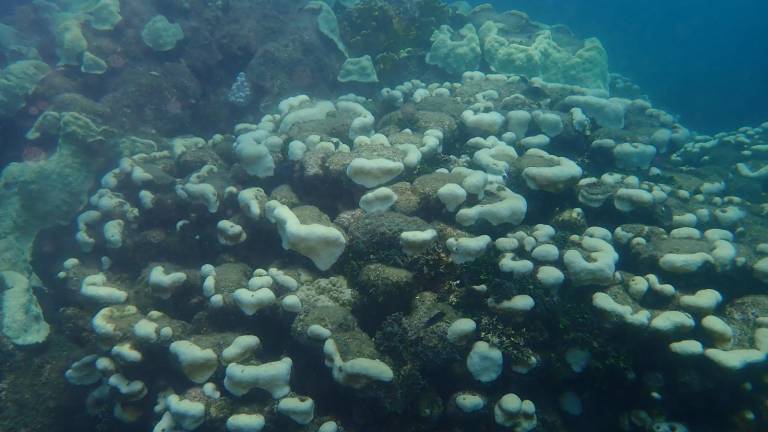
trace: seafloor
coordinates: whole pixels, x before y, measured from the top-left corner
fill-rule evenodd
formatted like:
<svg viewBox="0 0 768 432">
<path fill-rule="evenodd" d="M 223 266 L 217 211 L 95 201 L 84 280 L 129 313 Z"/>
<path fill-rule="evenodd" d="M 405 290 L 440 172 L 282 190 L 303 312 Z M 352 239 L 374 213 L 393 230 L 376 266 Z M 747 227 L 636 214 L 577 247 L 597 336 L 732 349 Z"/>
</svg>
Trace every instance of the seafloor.
<svg viewBox="0 0 768 432">
<path fill-rule="evenodd" d="M 584 39 L 564 27 L 533 22 L 524 13 L 434 0 L 391 1 L 185 0 L 36 0 L 19 6 L 0 23 L 0 158 L 0 286 L 2 293 L 0 352 L 0 431 L 348 431 L 541 431 L 708 432 L 768 430 L 768 199 L 768 123 L 707 136 L 687 129 L 627 78 L 610 72 L 608 55 L 598 39 Z"/>
</svg>

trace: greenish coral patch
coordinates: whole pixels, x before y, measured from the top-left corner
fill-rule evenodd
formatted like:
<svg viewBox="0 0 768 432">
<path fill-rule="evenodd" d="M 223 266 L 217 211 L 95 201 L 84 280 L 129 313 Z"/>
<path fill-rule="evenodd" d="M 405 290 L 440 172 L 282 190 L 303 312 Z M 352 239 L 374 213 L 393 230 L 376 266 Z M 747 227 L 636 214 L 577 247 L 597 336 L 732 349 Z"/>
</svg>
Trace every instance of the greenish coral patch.
<svg viewBox="0 0 768 432">
<path fill-rule="evenodd" d="M 317 22 L 319 31 L 331 40 L 345 56 L 349 54 L 341 38 L 337 17 L 331 8 L 326 3 L 318 1 L 310 1 L 305 8 L 311 10 L 318 10 Z"/>
<path fill-rule="evenodd" d="M 587 39 L 581 48 L 573 53 L 557 44 L 548 30 L 540 31 L 530 45 L 502 36 L 503 24 L 487 20 L 478 31 L 482 41 L 484 58 L 493 71 L 501 73 L 520 74 L 532 77 L 540 77 L 546 81 L 603 89 L 608 89 L 608 67 L 607 54 L 602 45 L 596 38 Z"/>
<path fill-rule="evenodd" d="M 122 20 L 120 13 L 120 4 L 119 0 L 100 0 L 96 5 L 91 8 L 88 12 L 90 16 L 90 24 L 95 29 L 105 31 L 113 30 L 118 23 Z"/>
<path fill-rule="evenodd" d="M 468 24 L 455 33 L 451 27 L 444 25 L 434 32 L 431 39 L 433 44 L 425 59 L 428 64 L 437 66 L 452 74 L 460 74 L 464 72 L 478 69 L 481 58 L 481 53 L 480 40 L 474 25 Z"/>
<path fill-rule="evenodd" d="M 102 74 L 107 71 L 108 67 L 107 63 L 105 61 L 89 52 L 85 52 L 81 68 L 81 72 L 92 74 Z"/>
<path fill-rule="evenodd" d="M 40 61 L 34 60 L 23 60 L 11 64 L 0 72 L 0 118 L 4 118 L 15 114 L 18 110 L 24 106 L 27 96 L 32 93 L 38 84 L 50 71 L 50 67 L 46 64 Z"/>
<path fill-rule="evenodd" d="M 162 15 L 157 15 L 147 22 L 143 29 L 141 34 L 143 42 L 153 50 L 162 52 L 171 50 L 176 47 L 177 43 L 184 39 L 184 33 L 181 27 L 178 23 L 170 23 L 166 17 Z"/>
<path fill-rule="evenodd" d="M 24 274 L 32 274 L 30 262 L 32 245 L 37 233 L 43 229 L 69 222 L 85 202 L 88 191 L 95 181 L 99 161 L 115 156 L 109 147 L 104 146 L 106 130 L 79 113 L 60 113 L 60 137 L 57 150 L 47 160 L 40 162 L 11 163 L 0 175 L 0 270 L 12 270 Z"/>
<path fill-rule="evenodd" d="M 366 55 L 358 58 L 348 58 L 343 64 L 337 78 L 339 82 L 348 82 L 353 81 L 357 82 L 372 83 L 379 81 L 371 56 Z"/>
<path fill-rule="evenodd" d="M 56 23 L 54 27 L 57 43 L 57 54 L 59 58 L 59 65 L 81 65 L 83 53 L 87 50 L 88 44 L 86 39 L 82 32 L 82 17 L 71 14 L 62 14 L 56 18 Z"/>
<path fill-rule="evenodd" d="M 88 48 L 88 42 L 83 33 L 82 27 L 87 21 L 95 30 L 108 31 L 112 30 L 122 19 L 119 0 L 80 0 L 72 1 L 58 0 L 54 2 L 50 2 L 43 0 L 37 0 L 33 3 L 40 9 L 47 20 L 51 30 L 56 38 L 56 51 L 59 58 L 59 65 L 80 65 Z"/>
</svg>

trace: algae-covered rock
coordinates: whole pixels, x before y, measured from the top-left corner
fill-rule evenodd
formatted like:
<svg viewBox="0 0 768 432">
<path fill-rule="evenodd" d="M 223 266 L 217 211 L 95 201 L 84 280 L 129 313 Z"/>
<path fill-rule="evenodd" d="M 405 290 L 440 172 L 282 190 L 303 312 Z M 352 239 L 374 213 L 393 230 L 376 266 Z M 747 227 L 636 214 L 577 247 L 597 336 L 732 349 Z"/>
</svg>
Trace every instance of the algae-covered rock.
<svg viewBox="0 0 768 432">
<path fill-rule="evenodd" d="M 416 217 L 409 217 L 395 212 L 384 212 L 382 213 L 369 214 L 353 221 L 348 230 L 350 248 L 356 256 L 371 257 L 377 257 L 385 260 L 393 254 L 400 254 L 400 234 L 405 231 L 423 231 L 429 229 L 430 225 L 423 220 Z"/>
<path fill-rule="evenodd" d="M 339 306 L 345 309 L 351 309 L 356 302 L 358 297 L 357 292 L 349 287 L 344 277 L 333 277 L 316 279 L 310 283 L 303 284 L 296 294 L 301 299 L 302 305 L 307 306 L 307 310 L 317 307 L 326 306 Z"/>
<path fill-rule="evenodd" d="M 361 1 L 352 8 L 338 11 L 341 33 L 347 46 L 353 54 L 369 54 L 373 59 L 379 78 L 389 83 L 409 79 L 414 76 L 418 76 L 423 65 L 424 52 L 429 49 L 431 35 L 438 26 L 449 22 L 449 10 L 442 0 L 418 0 L 414 1 Z"/>
<path fill-rule="evenodd" d="M 382 312 L 389 313 L 404 309 L 409 304 L 412 297 L 415 292 L 416 286 L 413 282 L 413 273 L 407 270 L 377 263 L 373 263 L 365 266 L 360 272 L 358 283 L 358 288 L 366 294 L 364 298 Z"/>
<path fill-rule="evenodd" d="M 169 51 L 176 47 L 177 43 L 184 39 L 184 33 L 181 27 L 178 23 L 170 23 L 166 17 L 162 15 L 157 15 L 147 22 L 141 33 L 142 39 L 146 45 L 156 51 Z"/>
<path fill-rule="evenodd" d="M 358 327 L 356 320 L 349 310 L 337 305 L 323 305 L 310 308 L 304 308 L 300 314 L 296 317 L 291 326 L 292 337 L 301 343 L 307 345 L 322 345 L 323 340 L 311 331 L 308 331 L 311 326 L 319 326 L 329 331 L 331 335 L 357 331 Z"/>
<path fill-rule="evenodd" d="M 406 350 L 411 358 L 417 362 L 432 367 L 439 365 L 447 366 L 449 362 L 457 360 L 461 354 L 461 349 L 451 342 L 446 335 L 449 326 L 460 317 L 450 305 L 440 302 L 436 294 L 429 292 L 421 292 L 414 299 L 411 313 L 404 317 L 402 322 L 403 334 L 407 341 L 404 345 L 408 347 Z"/>
<path fill-rule="evenodd" d="M 270 194 L 269 199 L 277 201 L 289 207 L 295 207 L 299 206 L 301 201 L 293 189 L 288 185 L 280 185 L 273 190 Z"/>
<path fill-rule="evenodd" d="M 8 66 L 0 72 L 0 119 L 11 116 L 24 106 L 27 96 L 32 93 L 38 84 L 50 71 L 50 67 L 46 64 L 40 61 L 34 60 L 23 60 L 14 63 Z"/>
<path fill-rule="evenodd" d="M 388 187 L 397 195 L 397 200 L 393 207 L 396 212 L 402 213 L 407 215 L 411 215 L 420 210 L 423 203 L 420 196 L 418 196 L 411 186 L 411 184 L 407 182 L 399 182 Z"/>
<path fill-rule="evenodd" d="M 44 342 L 50 331 L 50 326 L 46 323 L 40 306 L 32 290 L 29 280 L 21 274 L 11 271 L 2 271 L 0 275 L 0 286 L 3 290 L 2 295 L 3 299 L 2 306 L 2 330 L 4 335 L 17 345 L 29 345 Z"/>
<path fill-rule="evenodd" d="M 413 181 L 413 190 L 419 197 L 429 203 L 436 204 L 443 204 L 438 201 L 438 191 L 447 184 L 461 184 L 465 176 L 455 173 L 449 173 L 436 172 L 418 177 Z"/>
</svg>

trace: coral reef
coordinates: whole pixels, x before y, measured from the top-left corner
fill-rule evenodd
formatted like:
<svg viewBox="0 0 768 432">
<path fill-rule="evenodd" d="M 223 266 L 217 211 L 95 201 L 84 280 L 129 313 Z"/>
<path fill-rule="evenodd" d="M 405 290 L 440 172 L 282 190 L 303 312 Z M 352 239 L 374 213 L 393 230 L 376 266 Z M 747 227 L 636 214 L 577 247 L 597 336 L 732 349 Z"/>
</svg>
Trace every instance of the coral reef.
<svg viewBox="0 0 768 432">
<path fill-rule="evenodd" d="M 606 54 L 598 40 L 582 40 L 563 27 L 536 23 L 520 12 L 498 12 L 487 6 L 449 8 L 434 0 L 306 2 L 252 1 L 34 2 L 9 18 L 21 34 L 34 16 L 61 32 L 25 42 L 40 55 L 5 65 L 0 91 L 11 126 L 51 155 L 6 165 L 0 178 L 0 276 L 3 334 L 0 338 L 1 381 L 1 430 L 366 431 L 497 430 L 760 431 L 768 424 L 766 373 L 768 361 L 768 282 L 766 124 L 708 136 L 697 134 L 651 103 L 628 78 L 608 74 Z"/>
</svg>

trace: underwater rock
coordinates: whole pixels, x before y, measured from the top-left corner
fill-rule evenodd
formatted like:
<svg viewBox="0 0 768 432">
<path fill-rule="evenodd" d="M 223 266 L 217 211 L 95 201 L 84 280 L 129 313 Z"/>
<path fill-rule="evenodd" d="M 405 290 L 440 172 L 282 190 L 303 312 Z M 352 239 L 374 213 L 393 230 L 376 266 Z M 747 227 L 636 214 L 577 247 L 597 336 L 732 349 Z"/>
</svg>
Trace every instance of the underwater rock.
<svg viewBox="0 0 768 432">
<path fill-rule="evenodd" d="M 366 309 L 370 308 L 377 311 L 376 315 L 380 317 L 396 312 L 405 310 L 410 303 L 418 288 L 414 283 L 414 277 L 413 273 L 405 269 L 374 263 L 367 265 L 361 269 L 357 283 L 357 288 L 363 294 L 362 298 Z M 367 320 L 372 319 L 368 315 Z"/>
<path fill-rule="evenodd" d="M 394 212 L 368 214 L 352 222 L 348 230 L 350 248 L 357 254 L 373 257 L 387 257 L 400 249 L 400 233 L 407 231 L 421 231 L 431 228 L 428 223 L 417 217 L 410 217 Z"/>
</svg>

